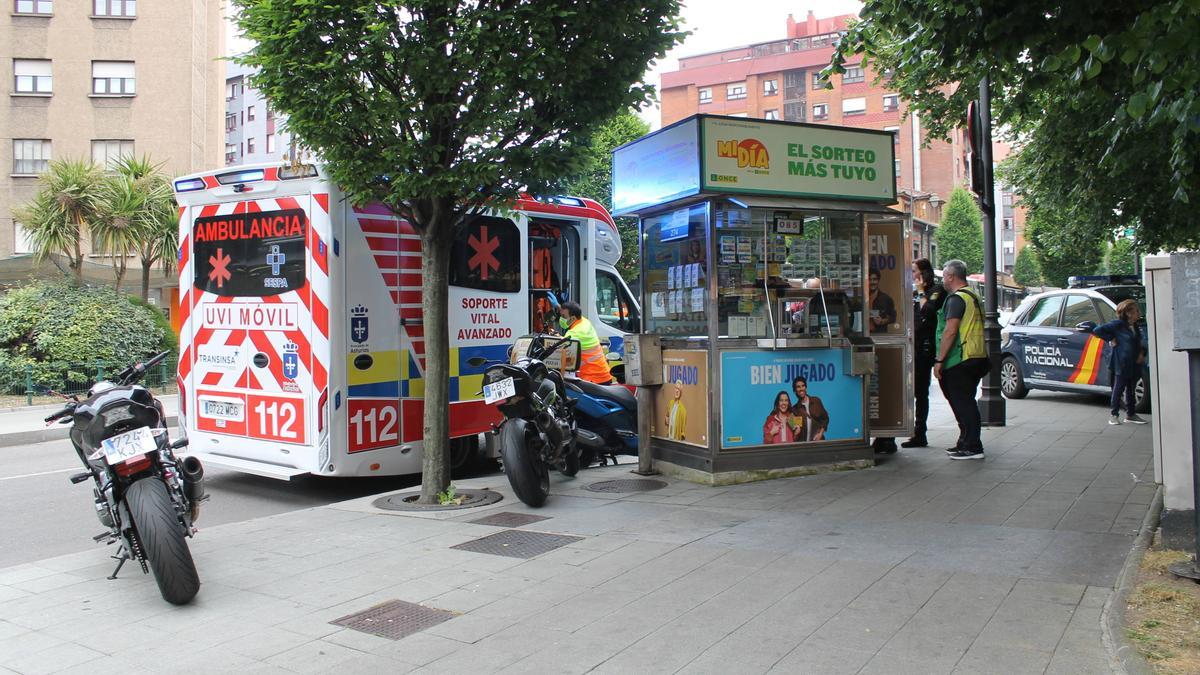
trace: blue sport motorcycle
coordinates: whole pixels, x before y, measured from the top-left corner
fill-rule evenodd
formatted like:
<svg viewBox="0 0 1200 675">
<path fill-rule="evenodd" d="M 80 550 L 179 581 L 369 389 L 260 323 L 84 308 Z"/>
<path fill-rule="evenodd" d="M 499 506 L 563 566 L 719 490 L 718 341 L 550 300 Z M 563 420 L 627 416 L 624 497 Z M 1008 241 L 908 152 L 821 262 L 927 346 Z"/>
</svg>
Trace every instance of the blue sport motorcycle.
<svg viewBox="0 0 1200 675">
<path fill-rule="evenodd" d="M 635 395 L 621 384 L 601 385 L 577 378 L 567 377 L 565 381 L 567 399 L 573 402 L 577 427 L 576 432 L 577 443 L 580 453 L 580 465 L 585 467 L 595 462 L 605 465 L 610 461 L 616 465 L 616 454 L 636 455 L 638 451 L 637 422 L 637 407 Z"/>
</svg>

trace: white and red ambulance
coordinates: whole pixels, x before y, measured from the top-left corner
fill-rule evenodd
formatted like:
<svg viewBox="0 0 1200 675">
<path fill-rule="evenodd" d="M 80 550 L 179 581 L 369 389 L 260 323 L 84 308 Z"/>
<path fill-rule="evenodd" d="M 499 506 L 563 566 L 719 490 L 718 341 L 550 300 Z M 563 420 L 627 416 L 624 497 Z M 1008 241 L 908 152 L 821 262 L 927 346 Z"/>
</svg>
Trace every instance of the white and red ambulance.
<svg viewBox="0 0 1200 675">
<path fill-rule="evenodd" d="M 190 450 L 206 462 L 249 473 L 285 479 L 295 475 L 360 476 L 420 473 L 425 362 L 424 358 L 420 240 L 409 224 L 382 206 L 355 207 L 317 164 L 239 166 L 186 176 L 174 181 L 180 209 L 179 296 L 180 356 L 178 374 L 181 425 L 191 440 Z M 503 358 L 515 337 L 543 328 L 550 315 L 549 291 L 580 303 L 612 351 L 621 352 L 623 334 L 637 330 L 639 307 L 614 266 L 621 256 L 621 242 L 612 218 L 600 204 L 582 198 L 521 199 L 513 212 L 472 216 L 455 242 L 450 277 L 450 423 L 455 462 L 477 451 L 479 435 L 489 430 L 499 416 L 476 395 L 482 389 L 482 369 L 468 365 L 471 357 Z"/>
</svg>

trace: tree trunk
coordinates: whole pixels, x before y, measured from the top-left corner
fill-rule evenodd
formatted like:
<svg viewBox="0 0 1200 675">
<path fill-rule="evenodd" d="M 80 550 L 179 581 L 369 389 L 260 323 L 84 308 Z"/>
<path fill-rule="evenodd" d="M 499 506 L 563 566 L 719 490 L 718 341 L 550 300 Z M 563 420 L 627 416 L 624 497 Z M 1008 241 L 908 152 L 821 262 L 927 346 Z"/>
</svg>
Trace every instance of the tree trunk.
<svg viewBox="0 0 1200 675">
<path fill-rule="evenodd" d="M 453 241 L 452 224 L 433 221 L 422 231 L 423 335 L 425 356 L 422 485 L 420 504 L 437 504 L 439 493 L 445 491 L 450 482 L 449 425 L 448 397 L 449 391 L 448 274 Z"/>
<path fill-rule="evenodd" d="M 115 280 L 114 291 L 121 294 L 121 287 L 127 271 L 127 263 L 123 253 L 114 254 L 113 263 Z"/>
<path fill-rule="evenodd" d="M 149 302 L 149 290 L 151 273 L 151 269 L 154 261 L 143 258 L 141 261 L 141 297 L 144 302 Z"/>
<path fill-rule="evenodd" d="M 74 259 L 70 262 L 75 274 L 75 285 L 79 287 L 83 286 L 84 282 L 82 266 L 83 256 L 81 244 L 82 231 L 81 229 L 75 238 L 74 245 Z"/>
</svg>

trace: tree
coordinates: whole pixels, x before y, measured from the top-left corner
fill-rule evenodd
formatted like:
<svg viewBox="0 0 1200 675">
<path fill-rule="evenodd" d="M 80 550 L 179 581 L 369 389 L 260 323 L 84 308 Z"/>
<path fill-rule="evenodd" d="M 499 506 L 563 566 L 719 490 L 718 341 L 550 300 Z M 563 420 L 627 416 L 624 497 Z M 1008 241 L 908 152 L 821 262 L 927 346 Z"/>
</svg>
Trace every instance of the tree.
<svg viewBox="0 0 1200 675">
<path fill-rule="evenodd" d="M 942 219 L 935 232 L 939 258 L 943 262 L 953 259 L 959 259 L 966 263 L 969 272 L 973 274 L 984 272 L 982 218 L 973 196 L 965 189 L 958 187 L 953 190 L 949 199 Z"/>
<path fill-rule="evenodd" d="M 114 273 L 114 290 L 119 293 L 127 271 L 128 257 L 139 243 L 140 234 L 136 224 L 137 215 L 146 207 L 146 195 L 139 189 L 135 179 L 119 173 L 105 178 L 101 185 L 101 199 L 95 220 L 91 224 L 93 240 L 99 246 L 99 250 L 109 254 Z"/>
<path fill-rule="evenodd" d="M 564 184 L 563 190 L 566 194 L 594 199 L 604 205 L 606 209 L 611 209 L 611 154 L 614 149 L 649 133 L 651 126 L 633 111 L 626 110 L 612 117 L 596 130 L 589 142 L 585 163 L 581 171 Z M 626 280 L 636 279 L 640 272 L 638 254 L 639 248 L 637 220 L 633 218 L 617 218 L 616 223 L 621 239 L 623 253 L 618 269 Z"/>
<path fill-rule="evenodd" d="M 423 339 L 425 347 L 422 503 L 432 503 L 449 482 L 448 421 L 449 340 L 447 318 L 449 258 L 456 231 L 469 215 L 506 206 L 523 191 L 543 194 L 557 181 L 578 171 L 586 155 L 573 139 L 587 138 L 603 121 L 619 111 L 647 104 L 654 89 L 638 83 L 651 59 L 660 58 L 683 37 L 678 27 L 679 0 L 617 0 L 585 4 L 570 0 L 511 0 L 503 3 L 474 0 L 386 0 L 316 3 L 305 0 L 235 0 L 240 29 L 255 45 L 239 62 L 259 68 L 253 82 L 288 119 L 290 131 L 324 160 L 329 175 L 358 203 L 379 201 L 410 222 L 422 239 Z"/>
<path fill-rule="evenodd" d="M 1027 245 L 1018 252 L 1013 269 L 1013 277 L 1016 282 L 1024 286 L 1041 286 L 1043 282 L 1040 269 L 1035 253 L 1031 247 Z"/>
<path fill-rule="evenodd" d="M 1066 213 L 1051 209 L 1038 208 L 1028 210 L 1025 232 L 1025 236 L 1033 250 L 1045 284 L 1057 287 L 1066 287 L 1068 276 L 1092 274 L 1102 264 L 1105 240 L 1095 238 L 1088 228 L 1075 225 Z"/>
<path fill-rule="evenodd" d="M 52 254 L 60 254 L 67 258 L 76 285 L 83 285 L 83 262 L 82 241 L 91 226 L 97 221 L 103 200 L 105 178 L 101 170 L 89 161 L 52 160 L 47 172 L 38 177 L 39 189 L 30 202 L 15 211 L 16 218 L 27 228 L 36 259 L 44 260 Z"/>
<path fill-rule="evenodd" d="M 1119 222 L 1137 221 L 1139 243 L 1151 249 L 1199 245 L 1200 232 L 1189 204 L 1200 192 L 1200 123 L 1200 68 L 1182 65 L 1200 63 L 1200 4 L 1192 0 L 1136 0 L 1132 3 L 1100 6 L 1087 0 L 1037 0 L 1015 3 L 998 3 L 975 0 L 873 0 L 865 4 L 861 18 L 838 47 L 828 72 L 843 72 L 843 63 L 858 53 L 875 59 L 877 68 L 894 73 L 890 86 L 904 96 L 931 135 L 943 137 L 962 124 L 968 100 L 975 99 L 982 76 L 990 76 L 996 128 L 1008 128 L 1021 147 L 1014 184 L 1025 196 L 1025 203 L 1041 203 L 1047 210 L 1070 211 L 1068 223 L 1110 232 Z"/>
<path fill-rule="evenodd" d="M 148 156 L 140 159 L 130 157 L 122 158 L 116 165 L 117 174 L 126 178 L 142 197 L 143 205 L 133 216 L 132 224 L 137 236 L 136 242 L 132 249 L 137 255 L 141 264 L 141 299 L 148 302 L 150 278 L 154 264 L 160 264 L 164 273 L 169 273 L 174 267 L 178 245 L 178 213 L 171 180 L 161 169 L 161 165 L 153 163 Z"/>
<path fill-rule="evenodd" d="M 1111 275 L 1131 275 L 1137 273 L 1136 254 L 1133 241 L 1126 238 L 1118 238 L 1106 251 L 1103 264 L 1104 273 Z"/>
</svg>

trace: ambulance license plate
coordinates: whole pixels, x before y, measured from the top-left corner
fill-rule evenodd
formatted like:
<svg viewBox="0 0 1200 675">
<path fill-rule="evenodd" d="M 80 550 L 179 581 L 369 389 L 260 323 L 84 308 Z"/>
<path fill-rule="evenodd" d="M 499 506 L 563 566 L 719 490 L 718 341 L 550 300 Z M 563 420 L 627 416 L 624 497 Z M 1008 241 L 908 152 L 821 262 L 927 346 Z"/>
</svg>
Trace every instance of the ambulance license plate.
<svg viewBox="0 0 1200 675">
<path fill-rule="evenodd" d="M 242 404 L 238 402 L 208 399 L 203 400 L 205 417 L 239 421 L 243 418 Z"/>
<path fill-rule="evenodd" d="M 512 397 L 516 395 L 514 378 L 510 377 L 503 380 L 484 385 L 483 390 L 485 403 L 489 405 Z"/>
<path fill-rule="evenodd" d="M 148 427 L 141 427 L 102 441 L 102 448 L 109 465 L 116 465 L 138 455 L 157 450 L 157 446 L 152 433 Z"/>
</svg>

